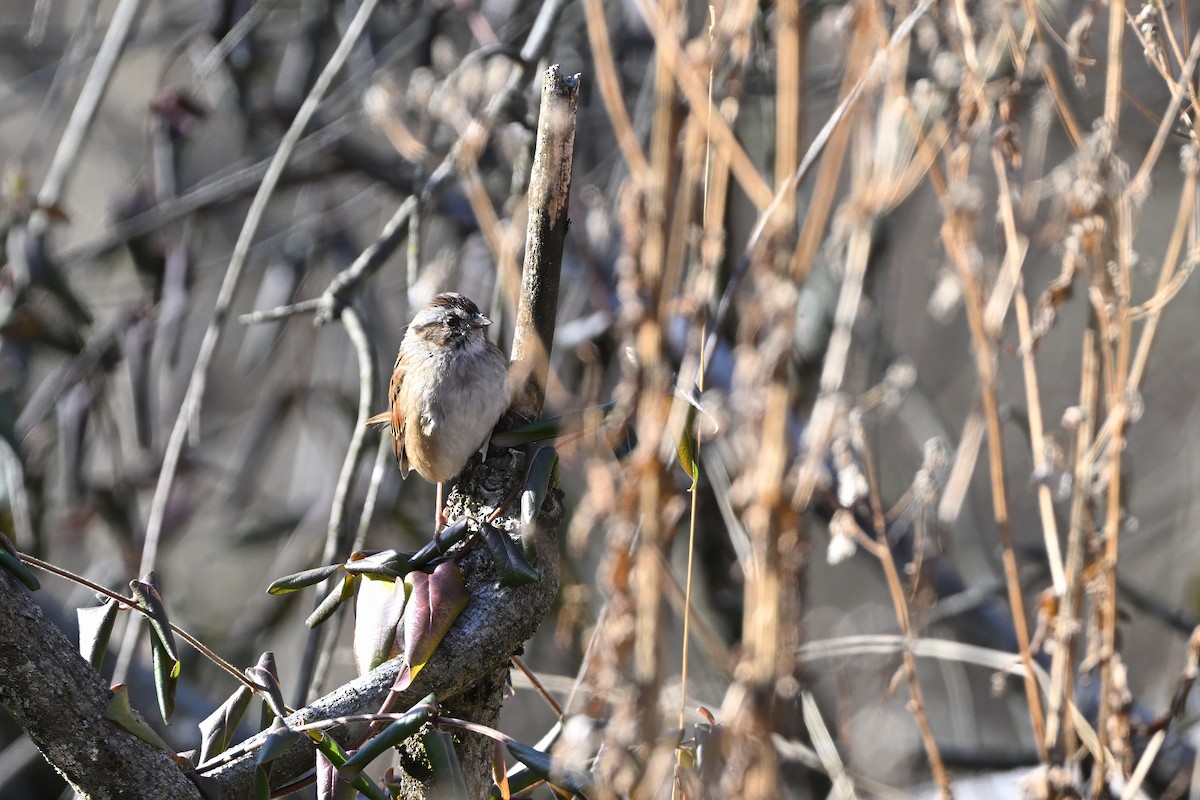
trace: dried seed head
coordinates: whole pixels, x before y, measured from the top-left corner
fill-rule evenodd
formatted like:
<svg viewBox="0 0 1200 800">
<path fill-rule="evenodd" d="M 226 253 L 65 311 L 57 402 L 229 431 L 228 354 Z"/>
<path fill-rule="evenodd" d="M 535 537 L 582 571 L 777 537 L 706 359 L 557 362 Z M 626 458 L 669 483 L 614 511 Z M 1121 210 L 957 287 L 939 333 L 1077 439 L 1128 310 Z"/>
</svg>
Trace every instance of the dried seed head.
<svg viewBox="0 0 1200 800">
<path fill-rule="evenodd" d="M 943 51 L 934 56 L 931 66 L 932 74 L 939 86 L 952 91 L 958 89 L 962 83 L 963 73 L 963 66 L 956 55 L 948 51 Z"/>
<path fill-rule="evenodd" d="M 923 506 L 932 505 L 936 500 L 938 494 L 948 478 L 951 461 L 950 450 L 945 440 L 940 437 L 933 437 L 926 441 L 922 466 L 915 475 L 912 490 L 914 502 Z"/>
<path fill-rule="evenodd" d="M 882 384 L 884 392 L 882 405 L 888 410 L 893 410 L 901 404 L 915 383 L 917 374 L 915 366 L 907 359 L 901 358 L 892 364 L 885 374 Z"/>
<path fill-rule="evenodd" d="M 942 324 L 948 323 L 961 304 L 962 300 L 962 293 L 961 284 L 957 275 L 949 269 L 941 269 L 938 275 L 938 280 L 930 297 L 927 306 L 928 312 L 933 319 Z"/>
<path fill-rule="evenodd" d="M 1196 145 L 1189 143 L 1181 147 L 1180 156 L 1180 160 L 1181 168 L 1185 175 L 1191 176 L 1196 174 L 1200 169 L 1200 160 Z"/>
<path fill-rule="evenodd" d="M 830 539 L 827 549 L 826 558 L 828 564 L 834 565 L 840 564 L 854 555 L 857 549 L 857 536 L 862 533 L 852 513 L 844 509 L 836 511 L 830 522 L 829 527 Z"/>
<path fill-rule="evenodd" d="M 1085 411 L 1079 406 L 1069 406 L 1064 412 L 1061 421 L 1061 425 L 1068 430 L 1074 430 L 1085 420 L 1086 416 Z"/>
</svg>

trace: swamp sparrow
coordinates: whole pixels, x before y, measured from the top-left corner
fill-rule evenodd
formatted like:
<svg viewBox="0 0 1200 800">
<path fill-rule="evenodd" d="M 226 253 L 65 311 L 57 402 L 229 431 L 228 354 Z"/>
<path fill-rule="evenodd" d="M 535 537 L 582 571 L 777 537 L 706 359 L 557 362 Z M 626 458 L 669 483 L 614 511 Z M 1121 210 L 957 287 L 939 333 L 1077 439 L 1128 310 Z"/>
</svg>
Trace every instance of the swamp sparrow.
<svg viewBox="0 0 1200 800">
<path fill-rule="evenodd" d="M 390 410 L 369 419 L 366 424 L 390 426 L 394 454 L 403 477 L 412 469 L 439 487 L 439 514 L 441 482 L 457 477 L 473 453 L 479 450 L 509 405 L 507 361 L 500 349 L 486 337 L 485 328 L 492 323 L 471 300 L 459 293 L 440 293 L 414 316 L 400 345 L 389 387 Z"/>
</svg>

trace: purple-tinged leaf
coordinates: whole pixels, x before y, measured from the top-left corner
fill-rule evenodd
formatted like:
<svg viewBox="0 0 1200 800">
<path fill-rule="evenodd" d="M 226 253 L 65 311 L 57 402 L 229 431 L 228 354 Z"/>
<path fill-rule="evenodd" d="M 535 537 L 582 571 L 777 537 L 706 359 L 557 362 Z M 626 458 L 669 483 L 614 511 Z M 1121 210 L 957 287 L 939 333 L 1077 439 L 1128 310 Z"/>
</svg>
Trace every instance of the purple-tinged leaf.
<svg viewBox="0 0 1200 800">
<path fill-rule="evenodd" d="M 320 732 L 314 732 L 313 737 L 318 752 L 334 769 L 340 771 L 339 776 L 342 781 L 348 782 L 359 792 L 371 800 L 391 800 L 390 796 L 378 787 L 375 783 L 355 769 L 345 771 L 341 770 L 348 760 L 347 754 L 333 738 Z M 320 792 L 320 759 L 318 759 L 318 787 Z"/>
<path fill-rule="evenodd" d="M 469 601 L 460 568 L 454 562 L 444 562 L 437 566 L 432 574 L 412 572 L 404 580 L 410 586 L 409 597 L 404 613 L 404 657 L 406 668 L 402 673 L 408 686 L 426 664 L 443 638 Z"/>
<path fill-rule="evenodd" d="M 150 572 L 141 580 L 130 581 L 129 585 L 132 593 L 149 620 L 154 638 L 160 642 L 164 650 L 164 654 L 172 661 L 178 661 L 178 657 L 174 637 L 154 572 Z"/>
<path fill-rule="evenodd" d="M 282 690 L 274 653 L 268 650 L 261 655 L 256 665 L 245 670 L 247 677 L 254 683 L 267 706 L 277 718 L 282 718 L 288 713 Z"/>
<path fill-rule="evenodd" d="M 316 754 L 316 791 L 318 800 L 353 800 L 357 795 L 357 790 L 350 781 L 340 775 L 336 767 L 322 751 L 318 750 Z"/>
</svg>

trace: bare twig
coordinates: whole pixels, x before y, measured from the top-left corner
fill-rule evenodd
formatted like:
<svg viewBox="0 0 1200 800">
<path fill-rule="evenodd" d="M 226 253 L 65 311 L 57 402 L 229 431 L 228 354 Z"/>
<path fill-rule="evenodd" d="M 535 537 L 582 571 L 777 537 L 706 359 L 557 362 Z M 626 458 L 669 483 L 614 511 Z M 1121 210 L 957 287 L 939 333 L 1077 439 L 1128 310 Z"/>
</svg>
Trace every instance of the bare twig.
<svg viewBox="0 0 1200 800">
<path fill-rule="evenodd" d="M 100 104 L 143 4 L 143 0 L 121 0 L 114 13 L 97 56 L 72 113 L 38 195 L 38 205 L 49 209 L 58 203 L 76 159 Z M 44 215 L 36 215 L 41 218 L 45 222 Z"/>
<path fill-rule="evenodd" d="M 740 282 L 749 268 L 753 253 L 762 235 L 766 231 L 785 195 L 794 191 L 804 180 L 816 159 L 823 151 L 835 131 L 847 117 L 870 81 L 877 79 L 892 52 L 906 41 L 916 23 L 931 8 L 932 0 L 923 0 L 895 29 L 887 47 L 876 54 L 865 74 L 854 85 L 838 105 L 811 143 L 794 175 L 777 189 L 770 204 L 761 212 L 722 295 L 705 348 L 706 361 L 710 364 L 719 333 L 731 308 Z"/>
<path fill-rule="evenodd" d="M 213 205 L 238 199 L 260 185 L 271 166 L 273 157 L 242 166 L 238 166 L 222 174 L 208 179 L 186 193 L 159 204 L 137 215 L 116 223 L 64 251 L 61 258 L 65 263 L 96 258 L 130 239 L 158 229 L 175 220 Z M 294 165 L 286 170 L 283 177 L 306 178 L 310 175 L 323 174 L 329 170 L 320 166 L 297 168 L 296 163 L 305 163 L 360 127 L 361 120 L 358 115 L 348 114 L 306 136 L 296 144 L 291 160 Z"/>
<path fill-rule="evenodd" d="M 144 574 L 154 568 L 163 527 L 167 503 L 186 439 L 190 431 L 193 439 L 198 435 L 199 415 L 211 362 L 221 338 L 225 320 L 241 277 L 251 244 L 264 215 L 269 200 L 297 143 L 374 11 L 379 0 L 363 0 L 337 47 L 314 84 L 279 146 L 253 200 L 235 246 L 178 415 L 170 436 L 153 498 L 144 542 L 140 572 Z M 122 673 L 128 662 L 137 635 L 127 631 L 117 669 Z"/>
<path fill-rule="evenodd" d="M 377 370 L 372 346 L 360 316 L 353 307 L 343 308 L 339 317 L 355 350 L 359 371 L 359 396 L 357 417 L 339 476 L 331 508 L 321 564 L 333 563 L 340 555 L 349 556 L 350 535 L 348 501 L 364 448 L 367 431 L 366 422 L 374 405 Z M 296 704 L 301 705 L 307 698 L 312 682 L 321 632 L 319 628 L 310 631 L 296 686 Z M 318 604 L 328 590 L 329 580 L 319 586 L 316 595 Z M 329 637 L 330 647 L 335 641 L 335 637 Z"/>
<path fill-rule="evenodd" d="M 24 563 L 84 587 L 125 607 L 139 612 L 148 617 L 148 610 L 142 607 L 137 601 L 117 593 L 74 573 L 38 558 L 23 553 L 19 556 Z M 194 636 L 173 623 L 169 623 L 170 629 L 218 667 L 252 690 L 257 690 L 257 686 L 240 671 L 201 642 Z"/>
<path fill-rule="evenodd" d="M 379 237 L 348 267 L 337 274 L 317 301 L 314 323 L 320 325 L 338 318 L 354 292 L 365 280 L 378 271 L 409 233 L 408 222 L 420 201 L 417 196 L 412 196 L 402 202 L 385 225 Z M 282 309 L 278 309 L 272 313 L 282 313 Z M 303 313 L 303 309 L 295 313 Z"/>
<path fill-rule="evenodd" d="M 106 681 L 81 656 L 59 628 L 45 618 L 44 613 L 8 572 L 0 569 L 0 593 L 6 613 L 0 616 L 0 701 L 48 759 L 81 795 L 91 797 L 148 797 L 145 787 L 153 787 L 154 797 L 198 799 L 201 793 L 173 761 L 172 754 L 109 720 L 107 712 L 113 696 Z"/>
</svg>

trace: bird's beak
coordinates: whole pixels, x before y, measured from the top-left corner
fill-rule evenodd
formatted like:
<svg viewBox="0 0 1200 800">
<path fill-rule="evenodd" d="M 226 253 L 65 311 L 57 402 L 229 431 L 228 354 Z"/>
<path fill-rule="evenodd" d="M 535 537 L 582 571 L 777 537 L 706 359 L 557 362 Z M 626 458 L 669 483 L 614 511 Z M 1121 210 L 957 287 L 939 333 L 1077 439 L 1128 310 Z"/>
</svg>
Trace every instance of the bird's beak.
<svg viewBox="0 0 1200 800">
<path fill-rule="evenodd" d="M 481 313 L 476 315 L 471 324 L 471 327 L 476 328 L 483 328 L 491 325 L 492 321 Z"/>
</svg>

